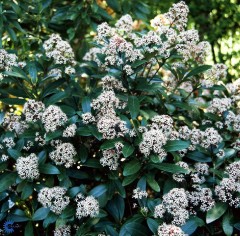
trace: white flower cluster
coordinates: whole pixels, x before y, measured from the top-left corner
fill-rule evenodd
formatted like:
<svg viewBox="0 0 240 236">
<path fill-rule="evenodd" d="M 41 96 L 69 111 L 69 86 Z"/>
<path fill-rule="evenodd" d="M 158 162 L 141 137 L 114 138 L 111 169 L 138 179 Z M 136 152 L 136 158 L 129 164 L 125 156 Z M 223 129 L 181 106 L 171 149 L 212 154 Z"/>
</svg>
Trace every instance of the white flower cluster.
<svg viewBox="0 0 240 236">
<path fill-rule="evenodd" d="M 65 129 L 63 133 L 63 137 L 74 137 L 75 136 L 77 127 L 76 124 L 72 124 L 70 125 Z"/>
<path fill-rule="evenodd" d="M 6 130 L 17 132 L 15 133 L 19 134 L 23 133 L 26 128 L 28 128 L 28 126 L 25 121 L 21 121 L 21 117 L 12 113 L 6 113 L 2 124 L 4 128 L 8 129 Z"/>
<path fill-rule="evenodd" d="M 7 148 L 13 148 L 14 147 L 16 143 L 14 142 L 14 138 L 10 137 L 6 137 L 2 140 L 2 144 Z"/>
<path fill-rule="evenodd" d="M 38 157 L 36 156 L 37 155 L 33 153 L 26 157 L 19 157 L 17 160 L 16 165 L 16 169 L 21 179 L 36 179 L 38 178 L 40 174 L 38 168 Z"/>
<path fill-rule="evenodd" d="M 1 71 L 11 71 L 12 66 L 18 66 L 17 59 L 18 59 L 16 55 L 15 54 L 11 54 L 6 51 L 7 50 L 1 49 L 0 50 L 0 83 L 1 81 L 5 75 L 2 74 Z"/>
<path fill-rule="evenodd" d="M 45 106 L 42 102 L 33 100 L 29 100 L 24 104 L 23 111 L 24 115 L 27 122 L 35 122 L 41 119 L 44 111 L 45 110 Z"/>
<path fill-rule="evenodd" d="M 34 141 L 38 143 L 39 146 L 44 146 L 46 144 L 45 137 L 42 136 L 42 134 L 41 136 L 39 132 L 37 132 L 35 133 L 35 137 Z"/>
<path fill-rule="evenodd" d="M 63 40 L 62 39 L 59 34 L 52 34 L 49 39 L 44 42 L 43 47 L 46 52 L 46 56 L 53 59 L 56 64 L 65 64 L 63 65 L 69 64 L 74 66 L 76 63 L 74 59 L 74 54 L 72 49 L 69 43 Z"/>
<path fill-rule="evenodd" d="M 164 223 L 158 227 L 158 236 L 186 236 L 188 235 L 184 233 L 181 228 L 174 225 Z"/>
<path fill-rule="evenodd" d="M 103 134 L 103 138 L 108 139 L 112 139 L 116 137 L 120 137 L 125 135 L 128 131 L 126 126 L 126 122 L 122 121 L 116 114 L 115 109 L 121 109 L 125 107 L 125 104 L 120 101 L 116 96 L 113 89 L 120 90 L 125 90 L 122 85 L 120 81 L 118 81 L 114 78 L 109 76 L 104 77 L 102 82 L 103 84 L 103 90 L 101 94 L 97 98 L 92 101 L 91 105 L 98 113 L 96 119 L 98 131 Z M 90 113 L 86 113 L 89 117 L 91 119 Z"/>
<path fill-rule="evenodd" d="M 210 188 L 204 188 L 198 187 L 197 186 L 196 191 L 187 192 L 187 196 L 190 204 L 194 207 L 193 209 L 197 206 L 199 206 L 200 210 L 204 212 L 206 212 L 212 208 L 214 206 L 215 202 L 213 198 L 213 196 L 212 192 Z"/>
<path fill-rule="evenodd" d="M 133 28 L 133 21 L 131 16 L 127 14 L 123 16 L 116 22 L 115 26 L 118 32 L 121 33 L 121 32 L 124 33 L 131 33 Z"/>
<path fill-rule="evenodd" d="M 210 103 L 209 107 L 207 108 L 207 112 L 214 113 L 214 114 L 219 113 L 221 114 L 226 111 L 230 109 L 232 102 L 231 98 L 213 98 L 213 99 Z"/>
<path fill-rule="evenodd" d="M 71 167 L 75 162 L 74 157 L 75 157 L 77 153 L 74 147 L 71 143 L 65 143 L 58 145 L 54 151 L 50 152 L 49 156 L 56 164 L 57 165 L 63 165 L 67 168 Z"/>
<path fill-rule="evenodd" d="M 224 202 L 228 202 L 230 206 L 238 207 L 240 203 L 240 199 L 239 195 L 240 191 L 240 161 L 235 161 L 237 162 L 234 162 L 227 167 L 226 168 L 226 173 L 227 173 L 229 177 L 227 178 L 223 178 L 221 182 L 215 188 L 215 192 L 219 199 L 220 200 Z"/>
<path fill-rule="evenodd" d="M 210 147 L 211 145 L 216 146 L 220 143 L 221 143 L 223 139 L 216 129 L 212 128 L 213 127 L 208 128 L 204 131 L 201 130 L 196 128 L 190 129 L 186 126 L 181 126 L 178 131 L 179 133 L 179 137 L 185 140 L 190 140 L 191 142 L 191 144 L 188 149 L 192 151 L 195 150 L 197 145 L 199 145 L 206 149 Z"/>
<path fill-rule="evenodd" d="M 224 121 L 225 125 L 229 128 L 228 129 L 238 132 L 240 131 L 240 114 L 237 115 L 235 114 L 231 111 L 229 111 L 225 119 L 225 123 Z"/>
<path fill-rule="evenodd" d="M 173 179 L 178 182 L 183 182 L 185 179 L 186 174 L 179 173 L 175 173 L 174 175 L 173 173 Z M 185 169 L 190 173 L 190 169 L 188 164 L 185 162 L 182 161 L 178 162 L 175 164 Z"/>
<path fill-rule="evenodd" d="M 65 195 L 67 191 L 66 189 L 62 187 L 56 186 L 57 187 L 47 188 L 49 187 L 42 188 L 38 194 L 38 201 L 46 208 L 50 208 L 51 211 L 58 215 L 60 215 L 65 208 L 67 207 L 70 202 L 70 200 L 68 196 L 65 196 Z"/>
<path fill-rule="evenodd" d="M 143 139 L 141 143 L 139 145 L 140 152 L 144 154 L 145 156 L 149 156 L 151 152 L 158 155 L 160 160 L 163 160 L 166 156 L 167 155 L 163 148 L 163 147 L 166 143 L 168 139 L 176 137 L 175 135 L 170 135 L 174 132 L 173 127 L 173 121 L 171 117 L 167 115 L 157 115 L 152 118 L 152 124 L 151 124 L 146 127 L 139 127 L 139 131 L 144 133 L 143 134 Z"/>
<path fill-rule="evenodd" d="M 139 199 L 146 198 L 148 197 L 148 193 L 146 191 L 142 190 L 138 187 L 137 188 L 133 190 L 133 196 L 131 196 L 135 199 Z"/>
<path fill-rule="evenodd" d="M 119 80 L 118 80 L 112 76 L 107 75 L 105 76 L 101 79 L 103 90 L 115 90 L 113 89 L 121 91 L 126 92 L 126 90 L 123 86 L 121 81 Z"/>
<path fill-rule="evenodd" d="M 71 226 L 69 225 L 60 225 L 62 226 L 58 226 L 54 231 L 54 236 L 71 236 Z"/>
<path fill-rule="evenodd" d="M 52 77 L 56 80 L 60 79 L 62 77 L 62 73 L 61 69 L 55 68 L 53 69 L 52 69 L 48 72 L 48 76 Z"/>
<path fill-rule="evenodd" d="M 75 200 L 77 202 L 76 217 L 80 219 L 84 217 L 88 217 L 88 216 L 92 218 L 96 217 L 99 213 L 99 203 L 93 196 L 89 196 L 85 197 L 80 193 L 81 194 L 78 194 Z"/>
<path fill-rule="evenodd" d="M 100 159 L 100 164 L 105 167 L 106 166 L 108 166 L 110 170 L 117 170 L 118 166 L 118 162 L 120 155 L 118 152 L 113 149 L 108 149 L 110 150 L 104 150 L 102 154 L 103 155 Z"/>
<path fill-rule="evenodd" d="M 82 120 L 83 124 L 87 124 L 95 122 L 95 119 L 93 115 L 89 112 L 85 113 L 83 113 L 82 116 Z"/>
<path fill-rule="evenodd" d="M 211 69 L 207 70 L 204 74 L 204 79 L 201 80 L 201 85 L 204 87 L 209 88 L 213 86 L 215 84 L 221 79 L 225 77 L 226 77 L 227 71 L 226 73 L 227 68 L 226 65 L 222 64 L 214 64 Z"/>
<path fill-rule="evenodd" d="M 53 105 L 50 105 L 44 112 L 42 115 L 42 122 L 44 125 L 45 130 L 48 132 L 52 132 L 56 131 L 59 126 L 63 126 L 67 121 L 67 117 L 65 113 L 57 106 Z"/>
<path fill-rule="evenodd" d="M 169 214 L 172 218 L 172 224 L 179 225 L 184 225 L 186 221 L 189 217 L 189 213 L 187 209 L 187 208 L 189 204 L 187 196 L 187 194 L 183 188 L 173 188 L 170 192 L 164 195 L 162 203 L 156 206 L 154 212 L 154 217 L 156 218 L 158 217 L 163 218 L 165 213 Z"/>
</svg>

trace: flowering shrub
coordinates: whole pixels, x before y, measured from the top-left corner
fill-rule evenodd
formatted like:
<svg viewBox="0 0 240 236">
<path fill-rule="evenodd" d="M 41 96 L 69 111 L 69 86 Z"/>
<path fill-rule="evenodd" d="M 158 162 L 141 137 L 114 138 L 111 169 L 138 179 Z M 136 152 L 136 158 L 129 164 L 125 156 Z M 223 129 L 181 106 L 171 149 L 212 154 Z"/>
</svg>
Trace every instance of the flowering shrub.
<svg viewBox="0 0 240 236">
<path fill-rule="evenodd" d="M 19 234 L 26 235 L 99 235 L 124 236 L 169 235 L 173 236 L 186 235 L 231 235 L 240 229 L 240 223 L 238 218 L 240 199 L 240 163 L 238 157 L 240 149 L 240 118 L 238 105 L 240 81 L 224 84 L 222 80 L 226 75 L 226 66 L 221 64 L 209 66 L 205 62 L 209 49 L 208 42 L 200 41 L 197 30 L 186 30 L 188 8 L 184 2 L 179 2 L 171 7 L 168 12 L 153 19 L 150 27 L 140 31 L 133 27 L 133 21 L 130 15 L 122 16 L 113 27 L 105 23 L 98 26 L 95 46 L 83 57 L 84 63 L 75 62 L 73 51 L 69 44 L 54 33 L 42 46 L 42 53 L 35 55 L 35 60 L 19 63 L 17 56 L 3 49 L 0 52 L 1 101 L 9 105 L 24 105 L 21 114 L 11 111 L 1 113 L 0 159 L 1 221 L 8 220 L 20 223 Z"/>
</svg>

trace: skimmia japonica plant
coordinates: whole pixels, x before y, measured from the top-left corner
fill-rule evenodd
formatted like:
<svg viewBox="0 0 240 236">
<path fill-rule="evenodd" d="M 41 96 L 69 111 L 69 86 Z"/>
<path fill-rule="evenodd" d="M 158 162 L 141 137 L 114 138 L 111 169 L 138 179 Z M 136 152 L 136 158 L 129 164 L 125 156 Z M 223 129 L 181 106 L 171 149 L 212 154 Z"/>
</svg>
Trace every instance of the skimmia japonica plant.
<svg viewBox="0 0 240 236">
<path fill-rule="evenodd" d="M 81 63 L 75 61 L 72 47 L 58 35 L 54 33 L 43 43 L 42 47 L 29 61 L 20 62 L 17 56 L 4 49 L 0 49 L 0 58 L 1 100 L 6 106 L 0 117 L 0 191 L 0 218 L 2 222 L 10 220 L 19 224 L 18 235 L 76 235 L 145 236 L 149 235 L 170 236 L 193 235 L 232 235 L 240 230 L 239 208 L 240 202 L 240 162 L 238 158 L 240 149 L 240 116 L 238 107 L 240 82 L 223 83 L 227 68 L 224 64 L 207 65 L 206 60 L 209 50 L 208 42 L 200 41 L 197 30 L 186 28 L 188 8 L 184 2 L 179 2 L 171 7 L 168 12 L 155 18 L 141 30 L 137 28 L 130 15 L 124 15 L 113 25 L 103 23 L 98 26 L 94 44 Z"/>
</svg>

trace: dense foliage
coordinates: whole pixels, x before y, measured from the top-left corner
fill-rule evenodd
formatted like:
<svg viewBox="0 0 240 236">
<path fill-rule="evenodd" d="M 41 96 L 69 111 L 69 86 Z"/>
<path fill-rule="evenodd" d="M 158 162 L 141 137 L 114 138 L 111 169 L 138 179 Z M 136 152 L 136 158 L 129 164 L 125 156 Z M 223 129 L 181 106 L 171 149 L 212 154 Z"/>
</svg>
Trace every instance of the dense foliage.
<svg viewBox="0 0 240 236">
<path fill-rule="evenodd" d="M 240 145 L 239 132 L 240 128 L 239 101 L 240 82 L 224 83 L 227 67 L 223 64 L 208 65 L 206 59 L 212 46 L 206 41 L 200 41 L 197 29 L 186 30 L 189 10 L 184 1 L 173 5 L 168 12 L 157 16 L 149 22 L 147 28 L 136 24 L 130 15 L 124 15 L 114 24 L 102 23 L 98 25 L 93 45 L 79 61 L 69 42 L 56 33 L 46 36 L 55 29 L 61 31 L 57 26 L 60 17 L 66 26 L 73 23 L 75 28 L 69 27 L 70 40 L 82 32 L 80 17 L 68 19 L 65 6 L 59 6 L 57 11 L 46 12 L 51 1 L 44 1 L 36 12 L 31 12 L 26 4 L 31 16 L 21 20 L 27 25 L 22 28 L 12 12 L 6 11 L 2 31 L 6 30 L 13 41 L 2 41 L 5 48 L 0 49 L 0 98 L 5 107 L 0 114 L 0 221 L 18 223 L 17 235 L 109 235 L 114 236 L 179 235 L 232 235 L 240 230 L 239 210 L 240 198 L 240 164 L 239 157 Z M 28 25 L 32 27 L 31 17 L 38 19 L 44 15 L 53 14 L 50 27 L 43 24 L 35 25 L 32 32 L 33 37 L 19 42 L 11 24 L 24 33 Z M 91 9 L 85 8 L 87 1 L 74 1 L 70 11 L 84 9 L 85 15 L 91 10 L 97 14 L 87 14 L 95 19 L 107 17 L 97 4 L 92 4 Z M 138 12 L 129 6 L 135 16 L 144 19 L 144 5 L 139 2 Z M 13 48 L 25 45 L 19 52 L 18 57 L 9 47 Z M 17 11 L 18 5 L 12 2 L 11 7 Z M 118 5 L 112 5 L 117 11 Z M 82 45 L 75 42 L 75 47 Z M 112 4 L 117 1 L 106 1 Z"/>
</svg>

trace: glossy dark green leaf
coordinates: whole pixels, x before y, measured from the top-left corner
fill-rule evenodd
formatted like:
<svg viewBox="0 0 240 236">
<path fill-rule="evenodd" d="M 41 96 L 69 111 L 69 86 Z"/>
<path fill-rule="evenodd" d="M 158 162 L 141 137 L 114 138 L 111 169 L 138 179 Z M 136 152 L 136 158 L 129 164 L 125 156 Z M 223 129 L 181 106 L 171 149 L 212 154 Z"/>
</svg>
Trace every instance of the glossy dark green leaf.
<svg viewBox="0 0 240 236">
<path fill-rule="evenodd" d="M 59 169 L 55 166 L 49 163 L 45 164 L 43 164 L 39 166 L 40 173 L 49 174 L 55 174 L 53 175 L 57 174 L 61 174 L 60 173 Z"/>
<path fill-rule="evenodd" d="M 38 209 L 34 214 L 32 218 L 33 221 L 37 221 L 45 219 L 50 211 L 50 210 L 51 209 L 42 207 Z"/>
<path fill-rule="evenodd" d="M 215 203 L 214 207 L 207 212 L 206 219 L 206 223 L 209 224 L 220 218 L 226 211 L 228 207 L 227 203 L 220 202 L 216 202 L 218 203 Z"/>
<path fill-rule="evenodd" d="M 140 109 L 140 105 L 137 97 L 133 96 L 129 96 L 128 101 L 128 106 L 131 116 L 132 119 L 135 119 L 139 113 Z"/>
<path fill-rule="evenodd" d="M 141 165 L 139 161 L 137 160 L 133 160 L 125 164 L 123 171 L 123 175 L 125 176 L 129 176 L 132 175 L 136 173 L 141 169 Z"/>
<path fill-rule="evenodd" d="M 125 158 L 129 157 L 134 151 L 134 147 L 131 145 L 127 143 L 125 143 L 123 148 L 122 151 L 123 154 Z"/>
<path fill-rule="evenodd" d="M 175 140 L 169 140 L 165 146 L 164 144 L 164 150 L 168 152 L 177 151 L 185 149 L 189 147 L 190 146 L 190 142 L 189 141 Z"/>
</svg>

